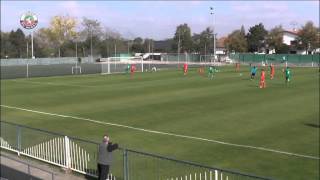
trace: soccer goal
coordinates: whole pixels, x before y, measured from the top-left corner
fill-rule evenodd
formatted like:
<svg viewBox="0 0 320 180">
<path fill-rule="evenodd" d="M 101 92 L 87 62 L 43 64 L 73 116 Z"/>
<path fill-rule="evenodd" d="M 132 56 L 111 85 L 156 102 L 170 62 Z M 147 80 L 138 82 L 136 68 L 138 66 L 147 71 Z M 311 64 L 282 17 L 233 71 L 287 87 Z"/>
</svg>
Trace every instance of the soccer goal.
<svg viewBox="0 0 320 180">
<path fill-rule="evenodd" d="M 144 72 L 144 65 L 143 58 L 141 57 L 109 57 L 107 58 L 101 58 L 99 64 L 101 64 L 101 74 L 109 74 L 120 73 L 124 73 L 128 71 L 128 65 L 135 65 L 136 69 L 136 72 Z"/>
<path fill-rule="evenodd" d="M 71 69 L 72 70 L 72 74 L 82 74 L 82 71 L 81 66 L 77 65 L 79 64 L 77 62 L 74 67 L 73 65 Z"/>
</svg>

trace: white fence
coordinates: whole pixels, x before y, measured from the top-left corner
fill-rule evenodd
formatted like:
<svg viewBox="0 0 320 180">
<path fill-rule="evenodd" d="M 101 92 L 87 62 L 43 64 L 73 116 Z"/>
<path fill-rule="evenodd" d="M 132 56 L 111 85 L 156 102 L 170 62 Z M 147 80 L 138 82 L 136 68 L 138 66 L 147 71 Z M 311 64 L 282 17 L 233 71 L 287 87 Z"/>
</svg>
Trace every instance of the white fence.
<svg viewBox="0 0 320 180">
<path fill-rule="evenodd" d="M 1 66 L 24 66 L 28 64 L 29 65 L 44 65 L 63 64 L 74 64 L 79 61 L 78 60 L 76 57 L 63 57 L 59 58 L 45 58 L 27 59 L 18 58 L 12 59 L 0 59 L 0 62 Z M 93 63 L 92 59 L 88 57 L 81 57 L 81 62 L 84 63 Z"/>
<path fill-rule="evenodd" d="M 59 134 L 12 123 L 1 121 L 1 126 L 0 147 L 12 152 L 48 163 L 90 176 L 97 177 L 97 161 L 98 143 L 93 142 Z M 272 180 L 269 178 L 261 177 L 253 175 L 227 170 L 206 166 L 190 162 L 138 151 L 126 149 L 120 149 L 114 153 L 114 162 L 112 166 L 112 173 L 109 174 L 109 180 L 114 180 L 118 179 L 123 180 L 207 180 L 233 180 L 237 179 L 248 180 Z"/>
<path fill-rule="evenodd" d="M 166 180 L 229 180 L 228 176 L 223 174 L 221 171 L 220 174 L 218 170 L 213 170 L 215 171 L 205 171 L 201 173 L 202 172 L 196 173 L 188 174 L 184 176 L 176 177 L 167 178 Z"/>
<path fill-rule="evenodd" d="M 57 137 L 45 142 L 35 145 L 19 150 L 10 145 L 6 140 L 0 137 L 0 142 L 1 148 L 18 153 L 18 155 L 23 155 L 52 164 L 81 173 L 95 177 L 97 177 L 97 173 L 96 170 L 88 169 L 88 164 L 91 160 L 90 155 L 85 149 L 81 147 L 72 140 L 66 136 L 62 137 Z M 109 176 L 111 180 L 117 180 L 110 172 Z"/>
</svg>

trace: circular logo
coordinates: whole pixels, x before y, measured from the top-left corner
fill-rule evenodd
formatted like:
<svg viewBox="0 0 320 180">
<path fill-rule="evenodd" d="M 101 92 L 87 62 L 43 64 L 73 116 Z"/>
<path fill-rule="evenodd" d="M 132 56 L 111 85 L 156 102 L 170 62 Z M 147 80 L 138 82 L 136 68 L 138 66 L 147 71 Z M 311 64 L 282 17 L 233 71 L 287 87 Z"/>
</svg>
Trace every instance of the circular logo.
<svg viewBox="0 0 320 180">
<path fill-rule="evenodd" d="M 22 26 L 23 27 L 26 29 L 33 29 L 38 24 L 38 20 L 37 16 L 34 13 L 28 12 L 24 14 L 23 14 L 20 19 L 20 23 Z"/>
</svg>

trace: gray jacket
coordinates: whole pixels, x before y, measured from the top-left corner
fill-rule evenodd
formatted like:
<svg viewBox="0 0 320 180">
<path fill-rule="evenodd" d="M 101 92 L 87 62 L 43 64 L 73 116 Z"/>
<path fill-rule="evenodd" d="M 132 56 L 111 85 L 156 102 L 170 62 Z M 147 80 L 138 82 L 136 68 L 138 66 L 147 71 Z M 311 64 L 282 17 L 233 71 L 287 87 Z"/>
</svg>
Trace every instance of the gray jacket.
<svg viewBox="0 0 320 180">
<path fill-rule="evenodd" d="M 113 158 L 112 153 L 112 151 L 116 150 L 118 148 L 118 144 L 113 144 L 110 142 L 107 144 L 103 142 L 99 145 L 98 160 L 98 164 L 107 165 L 111 165 L 112 163 Z"/>
</svg>

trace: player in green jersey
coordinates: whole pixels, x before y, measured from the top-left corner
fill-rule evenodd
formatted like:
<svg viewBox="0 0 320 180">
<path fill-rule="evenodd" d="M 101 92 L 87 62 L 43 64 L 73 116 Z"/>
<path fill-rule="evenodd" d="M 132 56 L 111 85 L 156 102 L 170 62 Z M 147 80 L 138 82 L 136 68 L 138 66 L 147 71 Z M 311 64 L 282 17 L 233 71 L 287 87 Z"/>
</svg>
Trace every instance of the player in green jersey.
<svg viewBox="0 0 320 180">
<path fill-rule="evenodd" d="M 290 82 L 291 80 L 291 71 L 289 67 L 288 66 L 285 70 L 285 80 L 286 84 Z"/>
<path fill-rule="evenodd" d="M 213 79 L 215 70 L 215 67 L 213 66 L 209 66 L 208 73 L 208 77 L 211 79 Z"/>
<path fill-rule="evenodd" d="M 129 63 L 125 69 L 125 72 L 128 73 L 130 72 L 131 66 Z"/>
</svg>

